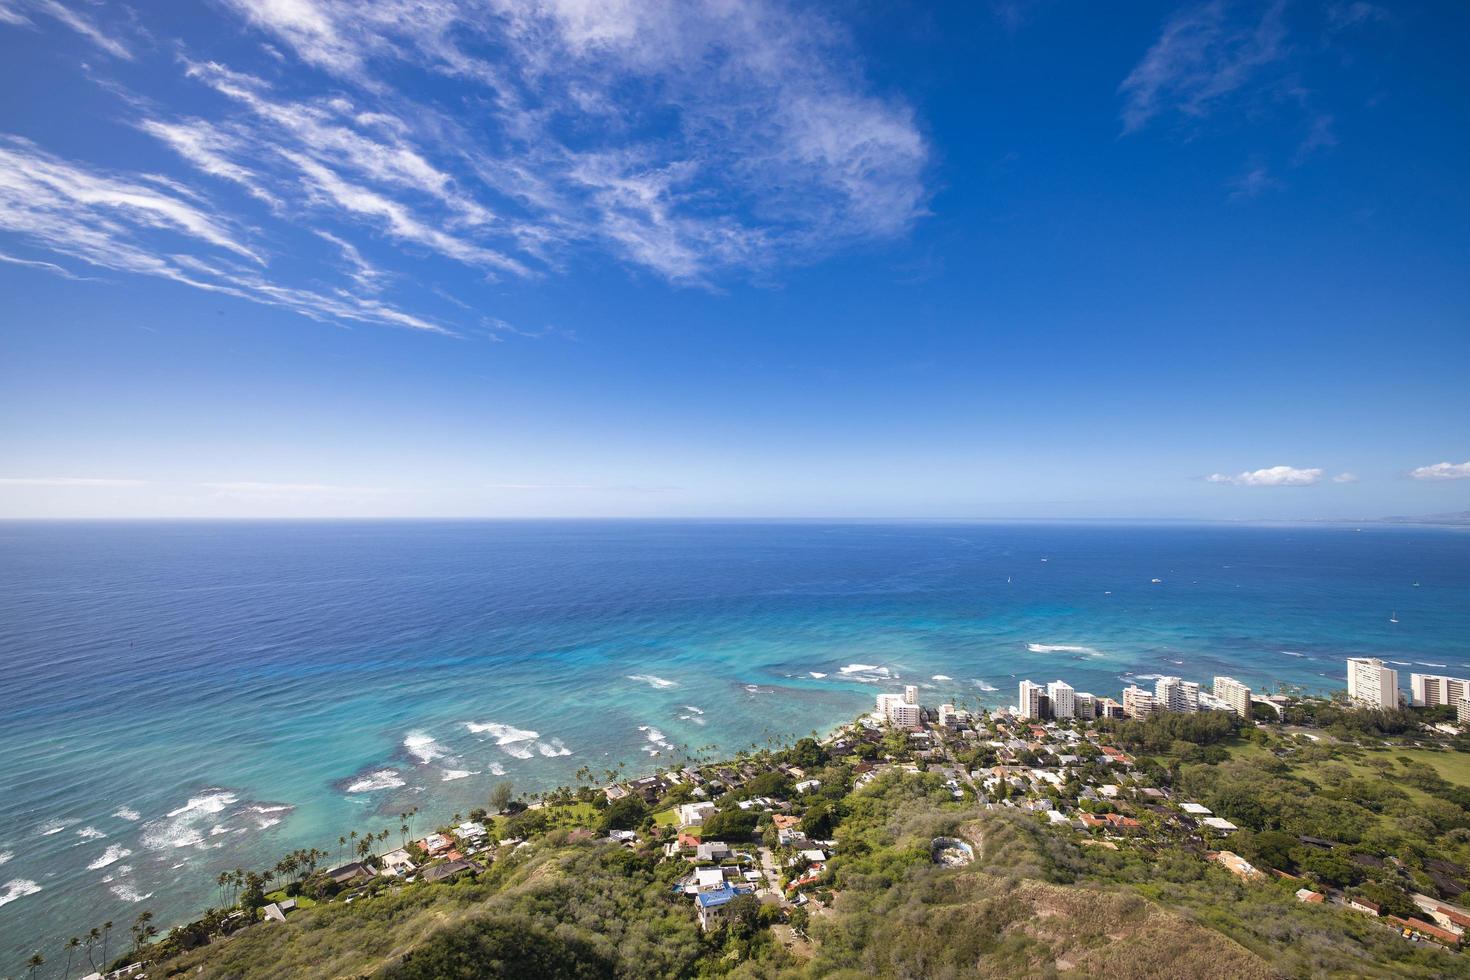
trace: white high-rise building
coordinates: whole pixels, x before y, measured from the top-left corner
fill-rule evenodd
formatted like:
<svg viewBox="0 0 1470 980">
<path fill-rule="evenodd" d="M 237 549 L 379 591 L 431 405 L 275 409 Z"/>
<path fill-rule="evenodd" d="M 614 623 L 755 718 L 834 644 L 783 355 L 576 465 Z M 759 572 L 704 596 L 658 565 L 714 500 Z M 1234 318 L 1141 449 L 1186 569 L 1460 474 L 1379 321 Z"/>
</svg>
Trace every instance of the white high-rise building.
<svg viewBox="0 0 1470 980">
<path fill-rule="evenodd" d="M 1041 719 L 1041 699 L 1045 694 L 1045 688 L 1028 680 L 1022 680 L 1019 685 L 1017 710 L 1020 718 Z"/>
<path fill-rule="evenodd" d="M 1123 712 L 1128 718 L 1137 719 L 1145 719 L 1160 710 L 1154 695 L 1135 685 L 1131 685 L 1123 690 Z"/>
<path fill-rule="evenodd" d="M 1076 697 L 1075 690 L 1061 679 L 1047 684 L 1047 692 L 1053 717 L 1059 719 L 1073 718 L 1076 714 Z"/>
<path fill-rule="evenodd" d="M 918 705 L 905 702 L 892 704 L 890 709 L 889 720 L 896 726 L 907 728 L 918 726 L 921 722 L 920 716 L 921 710 Z"/>
<path fill-rule="evenodd" d="M 1168 676 L 1156 679 L 1154 697 L 1157 708 L 1163 711 L 1194 712 L 1199 710 L 1199 684 L 1185 681 L 1178 677 Z"/>
<path fill-rule="evenodd" d="M 1213 680 L 1213 693 L 1215 697 L 1227 703 L 1236 714 L 1244 719 L 1249 719 L 1251 715 L 1251 689 L 1234 678 L 1226 676 L 1215 676 Z"/>
<path fill-rule="evenodd" d="M 885 693 L 877 695 L 875 713 L 881 720 L 890 721 L 893 705 L 903 703 L 901 695 L 890 693 Z"/>
<path fill-rule="evenodd" d="M 1432 675 L 1413 673 L 1410 678 L 1411 684 L 1412 704 L 1419 706 L 1454 705 L 1460 700 L 1470 696 L 1470 679 L 1458 678 L 1441 675 Z"/>
<path fill-rule="evenodd" d="M 915 685 L 905 685 L 903 699 L 906 704 L 915 705 L 919 705 L 919 688 Z"/>
<path fill-rule="evenodd" d="M 1398 678 L 1396 669 L 1385 666 L 1383 661 L 1375 658 L 1346 658 L 1348 693 L 1351 700 L 1359 706 L 1381 709 L 1393 709 L 1398 707 Z"/>
<path fill-rule="evenodd" d="M 1097 700 L 1093 694 L 1085 692 L 1076 692 L 1074 696 L 1076 712 L 1076 718 L 1084 720 L 1094 720 L 1097 716 Z"/>
</svg>

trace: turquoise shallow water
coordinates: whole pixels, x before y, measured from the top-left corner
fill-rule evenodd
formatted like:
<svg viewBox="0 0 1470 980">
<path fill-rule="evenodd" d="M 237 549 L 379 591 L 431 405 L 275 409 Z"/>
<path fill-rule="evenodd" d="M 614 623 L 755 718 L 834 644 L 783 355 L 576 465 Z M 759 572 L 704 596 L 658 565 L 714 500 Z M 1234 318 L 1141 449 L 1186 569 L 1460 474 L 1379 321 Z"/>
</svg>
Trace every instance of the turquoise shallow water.
<svg viewBox="0 0 1470 980">
<path fill-rule="evenodd" d="M 266 864 L 296 846 L 329 848 L 349 829 L 397 829 L 399 812 L 413 806 L 440 818 L 481 805 L 498 778 L 530 790 L 573 782 L 578 768 L 639 770 L 669 762 L 682 747 L 730 749 L 848 721 L 880 691 L 919 682 L 929 702 L 1011 703 L 1018 678 L 1067 679 L 1080 689 L 1116 696 L 1128 680 L 1169 672 L 1204 681 L 1223 671 L 1250 683 L 1342 687 L 1345 655 L 1379 655 L 1409 670 L 1470 674 L 1470 535 L 1448 530 L 1378 527 L 1079 524 L 781 524 L 618 522 L 338 523 L 0 523 L 0 972 L 109 918 L 122 924 L 147 907 L 167 926 L 212 901 L 218 870 Z"/>
</svg>

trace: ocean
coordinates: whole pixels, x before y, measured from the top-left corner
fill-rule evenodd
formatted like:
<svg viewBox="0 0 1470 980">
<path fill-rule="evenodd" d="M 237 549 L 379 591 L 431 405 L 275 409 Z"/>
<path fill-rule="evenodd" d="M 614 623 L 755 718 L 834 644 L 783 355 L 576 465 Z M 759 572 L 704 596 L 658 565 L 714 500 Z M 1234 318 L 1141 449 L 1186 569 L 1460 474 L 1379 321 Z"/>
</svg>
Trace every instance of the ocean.
<svg viewBox="0 0 1470 980">
<path fill-rule="evenodd" d="M 872 707 L 875 694 L 916 682 L 926 704 L 1010 705 L 1019 679 L 1067 680 L 1080 690 L 1117 697 L 1126 684 L 1169 673 L 1204 682 L 1223 672 L 1261 689 L 1287 682 L 1320 692 L 1344 686 L 1344 656 L 1377 655 L 1409 671 L 1470 675 L 1470 533 L 1447 529 L 1382 526 L 927 523 L 490 521 L 480 522 L 0 522 L 0 972 L 19 972 L 33 949 L 55 962 L 67 937 L 114 920 L 113 951 L 126 945 L 126 927 L 143 908 L 165 929 L 215 901 L 220 870 L 266 866 L 291 848 L 317 846 L 337 858 L 339 834 L 387 829 L 396 843 L 401 812 L 418 807 L 417 831 L 483 804 L 498 780 L 528 792 L 576 782 L 578 769 L 643 773 L 695 752 L 722 753 L 835 726 Z"/>
</svg>

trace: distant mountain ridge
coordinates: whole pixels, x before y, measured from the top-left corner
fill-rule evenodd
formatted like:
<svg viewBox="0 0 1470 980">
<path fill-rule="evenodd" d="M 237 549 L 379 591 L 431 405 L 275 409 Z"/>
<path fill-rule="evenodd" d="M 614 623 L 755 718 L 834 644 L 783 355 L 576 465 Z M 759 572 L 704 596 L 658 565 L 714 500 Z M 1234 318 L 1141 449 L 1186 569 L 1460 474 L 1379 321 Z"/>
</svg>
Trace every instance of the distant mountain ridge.
<svg viewBox="0 0 1470 980">
<path fill-rule="evenodd" d="M 1366 519 L 1361 523 L 1417 524 L 1422 525 L 1455 526 L 1470 526 L 1470 511 L 1461 511 L 1417 516 L 1389 516 Z"/>
</svg>

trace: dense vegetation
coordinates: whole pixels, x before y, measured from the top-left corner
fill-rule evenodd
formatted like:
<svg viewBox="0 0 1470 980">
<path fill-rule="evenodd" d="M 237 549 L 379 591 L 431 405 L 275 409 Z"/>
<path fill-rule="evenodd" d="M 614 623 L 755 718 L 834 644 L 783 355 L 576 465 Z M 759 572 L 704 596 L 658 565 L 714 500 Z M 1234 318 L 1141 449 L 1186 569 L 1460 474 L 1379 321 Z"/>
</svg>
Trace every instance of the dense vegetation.
<svg viewBox="0 0 1470 980">
<path fill-rule="evenodd" d="M 941 775 L 893 768 L 870 784 L 854 789 L 860 759 L 908 751 L 892 731 L 837 758 L 810 739 L 762 763 L 801 761 L 805 777 L 821 783 L 797 795 L 791 774 L 770 768 L 720 796 L 702 835 L 746 847 L 776 844 L 773 820 L 738 804 L 757 798 L 793 799 L 801 830 L 814 840 L 837 839 L 837 850 L 808 888 L 813 904 L 790 912 L 787 926 L 775 908 L 747 895 L 733 902 L 724 927 L 701 933 L 688 900 L 675 886 L 690 864 L 662 856 L 669 806 L 685 796 L 680 788 L 652 805 L 633 795 L 608 803 L 599 793 L 567 791 L 546 809 L 509 808 L 496 829 L 529 838 L 525 847 L 502 847 L 486 873 L 449 884 L 402 884 L 297 912 L 284 924 L 255 926 L 155 965 L 156 974 L 252 979 L 291 976 L 376 977 L 386 980 L 475 977 L 665 977 L 812 978 L 1090 975 L 1220 977 L 1470 977 L 1466 957 L 1426 943 L 1409 943 L 1378 919 L 1339 907 L 1298 902 L 1297 888 L 1333 889 L 1376 903 L 1388 914 L 1418 916 L 1411 894 L 1452 897 L 1470 867 L 1470 758 L 1455 742 L 1385 744 L 1382 729 L 1396 724 L 1393 718 L 1356 719 L 1336 706 L 1324 708 L 1341 741 L 1312 741 L 1281 728 L 1245 726 L 1223 714 L 1179 715 L 1105 725 L 1105 738 L 1135 754 L 1134 772 L 1145 782 L 1206 805 L 1241 828 L 1224 844 L 1259 867 L 1295 877 L 1245 882 L 1206 857 L 1200 838 L 1170 829 L 1170 807 L 1132 805 L 1142 830 L 1107 843 L 1014 806 L 983 807 L 970 793 L 958 800 Z M 1075 798 L 1077 786 L 1119 779 L 1095 745 L 1082 742 L 1063 786 L 1046 786 L 1035 802 Z M 968 839 L 977 859 L 959 869 L 936 865 L 930 849 L 935 837 Z M 960 752 L 967 764 L 985 767 L 994 751 L 981 738 Z M 633 828 L 643 836 L 632 849 L 593 836 Z M 1122 801 L 1077 799 L 1081 812 L 1116 810 Z M 999 797 L 1025 803 L 1002 782 Z M 1045 764 L 1034 744 L 1021 754 Z"/>
</svg>

